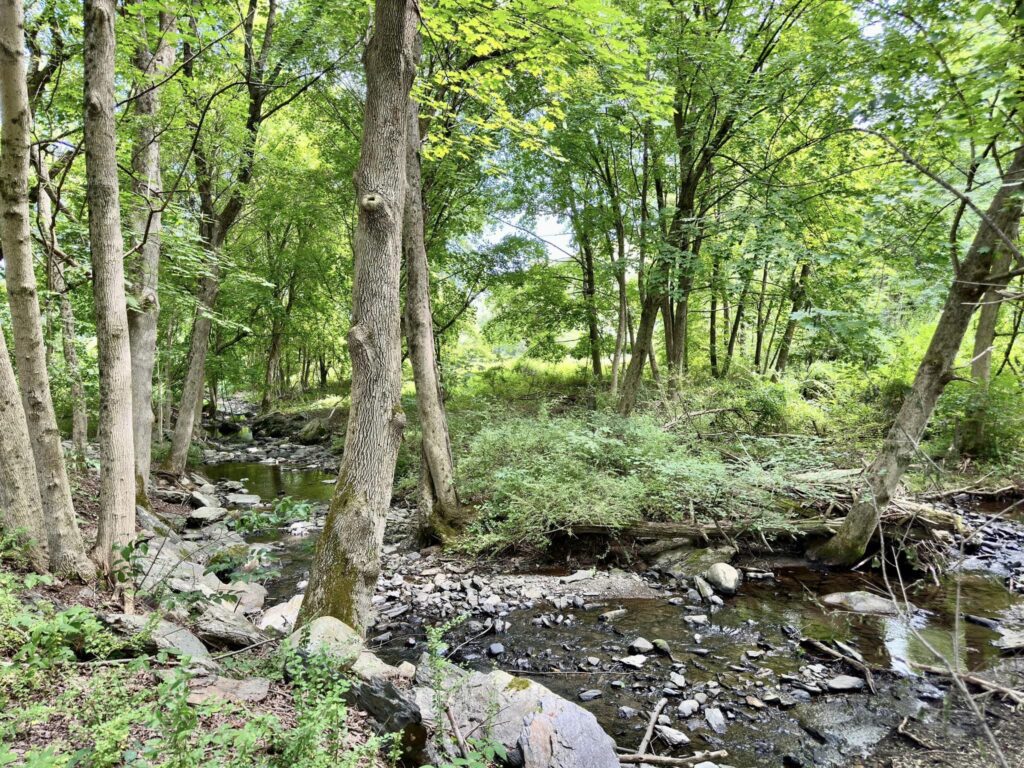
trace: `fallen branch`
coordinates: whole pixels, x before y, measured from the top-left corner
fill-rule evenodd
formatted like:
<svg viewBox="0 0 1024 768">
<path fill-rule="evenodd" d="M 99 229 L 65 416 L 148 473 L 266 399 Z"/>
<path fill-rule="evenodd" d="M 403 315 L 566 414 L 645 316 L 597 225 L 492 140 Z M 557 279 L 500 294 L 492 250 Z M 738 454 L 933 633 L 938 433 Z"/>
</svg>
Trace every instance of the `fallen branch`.
<svg viewBox="0 0 1024 768">
<path fill-rule="evenodd" d="M 707 760 L 728 757 L 728 752 L 723 750 L 699 752 L 689 757 L 671 757 L 649 754 L 619 755 L 619 762 L 623 764 L 640 764 L 644 763 L 652 765 L 675 766 L 689 766 Z"/>
<path fill-rule="evenodd" d="M 809 638 L 802 638 L 801 643 L 809 646 L 821 652 L 831 656 L 846 663 L 862 672 L 865 677 L 868 686 L 872 694 L 878 693 L 877 692 L 871 669 L 868 665 L 857 659 L 836 650 L 816 640 Z"/>
<path fill-rule="evenodd" d="M 652 737 L 654 727 L 661 712 L 667 704 L 667 698 L 662 698 L 657 703 L 653 710 L 643 737 L 637 750 L 637 754 L 641 755 L 645 753 Z"/>
<path fill-rule="evenodd" d="M 450 706 L 446 706 L 445 711 L 460 750 L 462 757 L 468 760 L 470 755 L 468 747 L 459 728 L 455 717 Z"/>
<path fill-rule="evenodd" d="M 1024 706 L 1024 691 L 1009 688 L 973 674 L 954 672 L 943 667 L 922 664 L 914 662 L 909 662 L 911 666 L 928 673 L 949 677 L 955 677 L 964 682 L 994 693 L 998 693 L 1009 699 L 1019 706 Z"/>
</svg>

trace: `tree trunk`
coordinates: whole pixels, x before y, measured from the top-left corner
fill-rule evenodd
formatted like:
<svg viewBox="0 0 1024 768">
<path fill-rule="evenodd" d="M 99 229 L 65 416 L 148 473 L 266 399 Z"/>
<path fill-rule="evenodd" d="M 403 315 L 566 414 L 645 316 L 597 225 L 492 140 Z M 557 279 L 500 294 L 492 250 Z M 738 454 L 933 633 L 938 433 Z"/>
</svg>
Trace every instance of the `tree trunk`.
<svg viewBox="0 0 1024 768">
<path fill-rule="evenodd" d="M 275 317 L 272 322 L 271 340 L 267 362 L 263 395 L 260 408 L 262 412 L 268 412 L 280 393 L 281 388 L 279 368 L 281 360 L 282 344 L 282 333 L 279 320 Z"/>
<path fill-rule="evenodd" d="M 644 365 L 648 357 L 653 351 L 652 345 L 654 328 L 662 300 L 653 290 L 649 290 L 647 297 L 643 305 L 635 344 L 629 365 L 623 378 L 621 394 L 617 406 L 620 414 L 629 415 L 634 407 L 641 383 Z"/>
<path fill-rule="evenodd" d="M 64 277 L 63 266 L 60 262 L 56 237 L 55 194 L 50 185 L 49 171 L 44 154 L 39 151 L 36 164 L 39 183 L 37 203 L 37 225 L 46 248 L 51 290 L 58 295 L 58 306 L 61 319 L 62 352 L 69 375 L 72 413 L 72 441 L 77 461 L 81 464 L 85 461 L 88 439 L 88 405 L 75 343 L 76 335 L 76 322 L 69 295 L 69 288 Z"/>
<path fill-rule="evenodd" d="M 69 482 L 51 396 L 31 249 L 28 192 L 31 117 L 27 88 L 23 6 L 21 0 L 0 0 L 0 102 L 3 106 L 2 143 L 0 147 L 0 205 L 2 216 L 2 241 L 19 381 L 47 534 L 51 570 L 60 577 L 69 576 L 86 580 L 94 578 L 95 570 L 85 553 L 85 548 L 74 513 Z"/>
<path fill-rule="evenodd" d="M 418 414 L 421 427 L 421 468 L 418 497 L 419 513 L 425 531 L 443 540 L 451 537 L 464 522 L 454 478 L 454 464 L 438 366 L 435 351 L 427 255 L 424 242 L 424 220 L 420 155 L 419 104 L 410 98 L 407 120 L 406 183 L 403 230 L 403 248 L 406 267 L 406 329 L 410 359 L 414 376 Z M 418 40 L 414 48 L 414 57 L 418 59 Z"/>
<path fill-rule="evenodd" d="M 815 554 L 823 560 L 833 564 L 851 564 L 861 559 L 878 524 L 879 518 L 917 450 L 936 403 L 946 384 L 952 379 L 955 360 L 974 311 L 985 292 L 1005 285 L 1009 278 L 994 271 L 1001 238 L 987 221 L 983 220 L 952 284 L 931 341 L 917 371 L 911 391 L 907 395 L 878 455 L 866 473 L 866 485 L 861 499 L 852 509 L 839 532 Z M 987 217 L 1003 232 L 1015 225 L 1021 217 L 1021 198 L 1019 187 L 1024 179 L 1024 146 L 1017 150 L 1000 187 L 988 208 Z"/>
<path fill-rule="evenodd" d="M 140 74 L 139 92 L 135 95 L 134 108 L 138 121 L 132 162 L 134 174 L 133 190 L 139 199 L 132 212 L 131 225 L 137 251 L 129 266 L 133 302 L 128 315 L 128 324 L 131 360 L 134 459 L 137 496 L 140 502 L 149 507 L 147 489 L 149 485 L 154 417 L 152 397 L 159 310 L 158 281 L 161 246 L 163 195 L 160 161 L 160 139 L 155 121 L 159 105 L 159 88 L 149 88 L 149 79 L 161 76 L 173 66 L 175 54 L 167 36 L 174 24 L 173 14 L 160 13 L 157 47 L 152 53 L 144 33 L 134 56 L 134 63 Z M 145 17 L 139 20 L 145 31 Z"/>
<path fill-rule="evenodd" d="M 5 533 L 19 536 L 31 566 L 36 572 L 43 573 L 48 569 L 46 533 L 36 477 L 32 461 L 32 453 L 27 424 L 14 373 L 9 356 L 3 331 L 0 327 L 0 525 Z M 5 22 L 0 9 L 0 36 Z M 0 46 L 7 43 L 6 37 L 0 37 Z"/>
<path fill-rule="evenodd" d="M 596 281 L 593 248 L 588 236 L 585 231 L 582 238 L 581 249 L 583 253 L 583 288 L 588 330 L 588 337 L 593 375 L 595 379 L 600 379 L 602 375 L 602 360 L 601 355 L 599 322 L 596 304 Z"/>
<path fill-rule="evenodd" d="M 331 614 L 363 633 L 371 625 L 371 601 L 380 570 L 380 558 L 398 448 L 406 420 L 401 408 L 400 287 L 403 218 L 406 192 L 406 173 L 408 94 L 416 70 L 413 52 L 417 13 L 410 0 L 376 0 L 373 33 L 365 54 L 366 100 L 362 146 L 355 180 L 358 209 L 355 252 L 352 324 L 347 337 L 353 366 L 351 404 L 344 453 L 335 492 L 316 552 L 298 623 Z"/>
<path fill-rule="evenodd" d="M 211 315 L 219 289 L 217 264 L 210 266 L 211 273 L 204 276 L 200 283 L 199 303 L 193 326 L 188 367 L 183 387 L 166 467 L 168 471 L 180 476 L 185 470 L 193 434 L 197 421 L 196 415 L 197 407 L 201 408 L 203 386 L 205 375 L 205 361 L 208 350 L 212 324 Z M 217 255 L 208 250 L 215 260 Z"/>
<path fill-rule="evenodd" d="M 791 284 L 790 289 L 791 311 L 777 352 L 774 378 L 780 378 L 787 367 L 789 355 L 797 324 L 797 319 L 793 316 L 806 307 L 806 282 L 810 272 L 810 262 L 804 262 L 801 267 L 798 275 Z"/>
<path fill-rule="evenodd" d="M 755 335 L 755 346 L 753 366 L 755 371 L 760 372 L 761 368 L 761 362 L 764 338 L 764 333 L 767 326 L 767 321 L 771 314 L 770 305 L 767 314 L 765 312 L 765 303 L 768 273 L 768 263 L 766 258 L 763 266 L 757 305 L 757 317 Z"/>
<path fill-rule="evenodd" d="M 984 448 L 985 428 L 985 415 L 991 378 L 992 358 L 1000 308 L 1003 298 L 996 289 L 990 288 L 983 297 L 975 332 L 971 368 L 971 375 L 976 386 L 966 417 L 957 431 L 955 449 L 957 453 L 972 456 L 980 454 Z M 992 269 L 996 274 L 1008 271 L 1011 266 L 1011 255 L 1005 245 L 1001 245 Z M 1004 230 L 1009 237 L 1016 239 L 1018 235 L 1019 222 Z"/>
<path fill-rule="evenodd" d="M 712 268 L 710 298 L 709 335 L 708 339 L 709 349 L 709 358 L 711 374 L 715 378 L 719 378 L 717 329 L 718 301 L 717 291 L 719 278 L 719 259 L 717 254 L 712 254 Z"/>
<path fill-rule="evenodd" d="M 114 0 L 85 0 L 84 92 L 85 106 L 84 134 L 90 241 L 99 365 L 100 402 L 98 436 L 100 457 L 99 522 L 93 557 L 104 574 L 110 577 L 120 558 L 120 550 L 135 537 L 135 472 L 132 413 L 132 368 L 123 267 L 124 249 L 121 227 L 114 109 L 115 55 L 114 25 L 116 9 Z"/>
</svg>

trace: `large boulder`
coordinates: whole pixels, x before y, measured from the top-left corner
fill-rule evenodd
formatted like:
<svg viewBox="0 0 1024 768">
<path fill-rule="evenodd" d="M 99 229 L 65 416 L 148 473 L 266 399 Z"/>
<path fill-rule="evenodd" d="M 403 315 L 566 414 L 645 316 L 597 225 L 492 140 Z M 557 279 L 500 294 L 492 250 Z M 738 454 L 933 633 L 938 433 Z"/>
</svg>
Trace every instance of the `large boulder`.
<svg viewBox="0 0 1024 768">
<path fill-rule="evenodd" d="M 727 563 L 719 562 L 714 564 L 705 572 L 704 577 L 708 583 L 720 592 L 727 595 L 734 595 L 737 591 L 741 582 L 741 576 L 738 570 Z"/>
<path fill-rule="evenodd" d="M 189 559 L 181 544 L 162 537 L 155 537 L 148 542 L 148 551 L 135 559 L 136 584 L 143 591 L 152 593 L 164 588 L 179 592 L 199 592 L 208 596 L 216 593 L 223 584 L 215 575 L 207 573 L 202 565 Z"/>
<path fill-rule="evenodd" d="M 234 602 L 234 609 L 245 614 L 256 613 L 262 609 L 268 593 L 266 587 L 256 582 L 235 581 L 225 585 L 221 588 L 220 592 Z"/>
<path fill-rule="evenodd" d="M 503 745 L 508 752 L 510 764 L 527 768 L 620 768 L 614 742 L 601 728 L 593 715 L 576 704 L 557 695 L 538 683 L 497 670 L 490 672 L 467 672 L 448 664 L 437 665 L 421 662 L 417 680 L 429 684 L 416 688 L 416 696 L 425 724 L 436 728 L 444 722 L 441 749 L 450 756 L 458 756 L 458 747 L 451 740 L 446 713 L 437 711 L 433 688 L 439 684 L 446 690 L 445 705 L 455 719 L 462 734 L 481 733 Z M 445 679 L 438 681 L 432 679 L 439 669 Z"/>
<path fill-rule="evenodd" d="M 865 591 L 831 593 L 822 597 L 822 602 L 828 606 L 845 610 L 856 613 L 894 616 L 900 614 L 900 607 L 893 600 Z"/>
<path fill-rule="evenodd" d="M 259 417 L 253 421 L 252 431 L 255 435 L 281 438 L 290 435 L 295 429 L 297 421 L 302 418 L 292 415 L 288 415 L 275 411 Z"/>
<path fill-rule="evenodd" d="M 295 626 L 304 595 L 298 594 L 286 602 L 275 605 L 267 609 L 256 623 L 261 630 L 270 630 L 283 634 L 290 632 Z"/>
<path fill-rule="evenodd" d="M 297 442 L 304 445 L 311 445 L 323 442 L 327 437 L 331 434 L 327 419 L 323 418 L 314 418 L 307 422 L 299 432 L 296 438 Z"/>
<path fill-rule="evenodd" d="M 363 651 L 363 641 L 361 635 L 342 621 L 330 616 L 322 616 L 308 623 L 291 635 L 286 642 L 289 646 L 309 655 L 324 653 L 336 658 L 345 667 L 351 666 Z"/>
</svg>

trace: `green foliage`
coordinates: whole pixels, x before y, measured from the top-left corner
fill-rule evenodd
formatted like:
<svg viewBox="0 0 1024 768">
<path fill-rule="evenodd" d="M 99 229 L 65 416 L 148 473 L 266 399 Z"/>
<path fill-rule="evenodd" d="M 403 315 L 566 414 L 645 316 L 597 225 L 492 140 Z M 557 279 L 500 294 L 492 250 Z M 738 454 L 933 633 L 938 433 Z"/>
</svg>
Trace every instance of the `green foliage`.
<svg viewBox="0 0 1024 768">
<path fill-rule="evenodd" d="M 313 503 L 303 500 L 297 500 L 287 496 L 275 500 L 270 510 L 256 510 L 246 511 L 232 521 L 233 528 L 242 533 L 252 533 L 283 526 L 293 522 L 310 520 L 313 508 Z"/>
</svg>

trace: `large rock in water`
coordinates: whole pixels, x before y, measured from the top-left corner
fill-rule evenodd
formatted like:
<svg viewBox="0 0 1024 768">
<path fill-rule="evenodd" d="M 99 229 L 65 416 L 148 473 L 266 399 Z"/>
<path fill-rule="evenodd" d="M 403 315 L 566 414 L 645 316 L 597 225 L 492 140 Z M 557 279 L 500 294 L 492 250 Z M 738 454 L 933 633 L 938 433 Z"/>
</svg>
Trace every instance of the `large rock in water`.
<svg viewBox="0 0 1024 768">
<path fill-rule="evenodd" d="M 673 576 L 689 578 L 704 573 L 716 563 L 727 562 L 733 558 L 736 552 L 735 548 L 728 546 L 701 548 L 695 548 L 684 546 L 679 548 L 667 550 L 659 554 L 654 558 L 653 563 L 658 569 Z"/>
<path fill-rule="evenodd" d="M 445 703 L 455 718 L 462 734 L 487 732 L 489 738 L 502 744 L 508 752 L 509 764 L 526 768 L 620 768 L 614 742 L 601 728 L 593 715 L 576 704 L 557 695 L 538 683 L 497 670 L 489 673 L 464 671 L 445 663 L 443 685 L 448 691 Z M 443 749 L 451 756 L 458 756 L 458 748 L 452 741 L 445 713 L 436 711 L 435 697 L 431 686 L 416 687 L 416 699 L 428 727 L 444 723 Z M 422 661 L 417 681 L 426 682 L 431 668 L 429 661 Z"/>
<path fill-rule="evenodd" d="M 849 592 L 830 593 L 822 598 L 822 602 L 830 607 L 839 608 L 856 613 L 860 613 L 892 616 L 899 615 L 900 607 L 894 601 L 866 591 L 853 591 Z M 909 610 L 914 610 L 912 605 Z"/>
<path fill-rule="evenodd" d="M 712 565 L 706 572 L 704 577 L 714 588 L 726 595 L 735 595 L 741 582 L 741 577 L 739 571 L 731 565 L 723 562 L 719 562 Z"/>
</svg>

